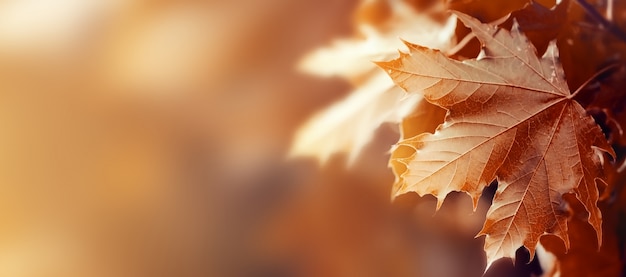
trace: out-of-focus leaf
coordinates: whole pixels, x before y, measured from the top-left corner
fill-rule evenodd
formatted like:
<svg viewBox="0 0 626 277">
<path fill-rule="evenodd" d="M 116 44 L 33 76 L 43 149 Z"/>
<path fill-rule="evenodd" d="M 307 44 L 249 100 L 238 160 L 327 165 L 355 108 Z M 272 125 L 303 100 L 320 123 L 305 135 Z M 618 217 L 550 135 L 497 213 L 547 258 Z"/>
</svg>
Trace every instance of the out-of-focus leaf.
<svg viewBox="0 0 626 277">
<path fill-rule="evenodd" d="M 444 24 L 438 23 L 423 14 L 418 14 L 409 6 L 398 1 L 390 2 L 391 16 L 380 26 L 375 26 L 368 23 L 362 23 L 359 28 L 364 39 L 348 39 L 335 42 L 332 47 L 320 49 L 305 58 L 302 64 L 303 70 L 322 76 L 339 76 L 350 80 L 356 88 L 346 98 L 317 114 L 298 131 L 291 150 L 292 156 L 314 156 L 323 161 L 334 153 L 344 152 L 349 154 L 349 160 L 353 161 L 362 149 L 371 139 L 376 129 L 385 122 L 399 122 L 413 111 L 417 103 L 423 98 L 416 94 L 408 95 L 396 87 L 384 72 L 377 68 L 372 61 L 389 59 L 402 46 L 398 40 L 399 36 L 431 47 L 445 50 L 450 47 L 456 24 L 456 17 L 450 16 Z"/>
<path fill-rule="evenodd" d="M 563 0 L 555 6 L 549 9 L 534 1 L 530 1 L 524 8 L 512 12 L 507 23 L 512 24 L 514 19 L 518 22 L 520 29 L 525 35 L 534 45 L 537 49 L 539 53 L 543 53 L 547 49 L 549 42 L 557 38 L 557 37 L 567 20 L 567 9 L 569 5 L 569 0 Z"/>
<path fill-rule="evenodd" d="M 568 222 L 570 245 L 570 249 L 564 249 L 562 243 L 553 237 L 549 237 L 542 238 L 541 243 L 547 251 L 551 252 L 555 256 L 553 273 L 547 272 L 546 276 L 595 276 L 602 277 L 621 276 L 623 266 L 620 256 L 620 246 L 624 244 L 619 240 L 618 233 L 619 216 L 622 211 L 620 205 L 616 203 L 612 205 L 605 203 L 601 203 L 600 208 L 602 211 L 604 221 L 602 226 L 603 232 L 603 241 L 601 246 L 599 247 L 596 241 L 588 239 L 594 235 L 594 229 L 585 222 L 586 213 L 581 205 L 572 205 L 576 215 Z"/>
</svg>

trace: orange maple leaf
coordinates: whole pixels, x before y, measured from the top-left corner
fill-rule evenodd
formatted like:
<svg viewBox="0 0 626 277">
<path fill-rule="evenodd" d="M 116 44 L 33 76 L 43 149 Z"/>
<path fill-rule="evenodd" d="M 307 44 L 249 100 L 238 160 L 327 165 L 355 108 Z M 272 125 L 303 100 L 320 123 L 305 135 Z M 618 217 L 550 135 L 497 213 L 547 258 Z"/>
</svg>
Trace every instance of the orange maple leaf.
<svg viewBox="0 0 626 277">
<path fill-rule="evenodd" d="M 498 180 L 498 188 L 483 228 L 478 235 L 486 235 L 485 248 L 489 267 L 495 260 L 504 257 L 515 258 L 515 251 L 521 246 L 528 249 L 532 257 L 540 237 L 548 233 L 559 237 L 569 247 L 567 227 L 568 212 L 564 194 L 573 193 L 589 213 L 588 222 L 594 227 L 600 243 L 602 219 L 597 203 L 599 196 L 597 183 L 604 183 L 598 149 L 615 155 L 596 123 L 573 98 L 568 88 L 563 70 L 558 59 L 558 50 L 555 43 L 551 42 L 544 56 L 539 58 L 534 47 L 520 31 L 516 23 L 510 32 L 479 21 L 465 14 L 455 12 L 459 19 L 474 32 L 484 47 L 479 58 L 461 62 L 447 57 L 439 51 L 408 43 L 409 53 L 404 53 L 396 60 L 379 63 L 398 85 L 410 93 L 421 93 L 426 100 L 447 110 L 445 121 L 433 134 L 425 133 L 406 139 L 398 144 L 414 148 L 415 154 L 395 161 L 406 164 L 407 168 L 394 185 L 394 196 L 410 192 L 435 195 L 439 208 L 447 194 L 453 191 L 464 191 L 472 197 L 475 207 L 484 188 L 494 180 Z"/>
</svg>

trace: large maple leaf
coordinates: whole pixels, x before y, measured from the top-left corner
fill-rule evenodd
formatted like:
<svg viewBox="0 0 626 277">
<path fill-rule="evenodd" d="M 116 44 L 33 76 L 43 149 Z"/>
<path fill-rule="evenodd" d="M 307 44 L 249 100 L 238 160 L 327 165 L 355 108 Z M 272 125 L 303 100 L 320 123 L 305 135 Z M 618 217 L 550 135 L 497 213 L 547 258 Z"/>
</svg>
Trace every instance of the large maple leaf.
<svg viewBox="0 0 626 277">
<path fill-rule="evenodd" d="M 475 207 L 484 187 L 497 179 L 498 187 L 480 235 L 486 235 L 485 244 L 489 268 L 493 261 L 503 257 L 515 258 L 515 250 L 522 246 L 528 249 L 532 257 L 540 237 L 547 234 L 558 236 L 569 247 L 567 228 L 568 210 L 563 195 L 573 193 L 589 213 L 588 222 L 594 227 L 600 243 L 602 218 L 597 203 L 599 196 L 597 183 L 603 183 L 599 150 L 614 154 L 596 123 L 573 98 L 568 88 L 555 43 L 551 42 L 544 56 L 539 59 L 535 49 L 515 24 L 511 31 L 484 24 L 467 15 L 456 12 L 459 19 L 474 32 L 484 47 L 479 58 L 461 62 L 447 57 L 439 51 L 408 43 L 409 53 L 402 53 L 397 60 L 379 63 L 398 85 L 410 93 L 421 93 L 427 101 L 448 110 L 444 123 L 438 127 L 434 134 L 425 133 L 400 141 L 399 145 L 415 148 L 415 154 L 395 161 L 406 164 L 406 169 L 394 185 L 394 196 L 410 192 L 435 195 L 439 208 L 447 194 L 453 191 L 464 191 L 472 197 Z"/>
</svg>

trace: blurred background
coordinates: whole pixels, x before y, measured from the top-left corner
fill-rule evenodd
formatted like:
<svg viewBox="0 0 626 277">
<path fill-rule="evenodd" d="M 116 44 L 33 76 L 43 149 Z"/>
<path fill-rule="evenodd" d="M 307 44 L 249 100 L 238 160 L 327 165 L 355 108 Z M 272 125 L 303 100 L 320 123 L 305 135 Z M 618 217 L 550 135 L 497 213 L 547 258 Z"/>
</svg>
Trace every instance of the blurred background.
<svg viewBox="0 0 626 277">
<path fill-rule="evenodd" d="M 297 128 L 316 112 L 347 95 L 352 85 L 345 79 L 316 77 L 296 70 L 301 59 L 310 52 L 339 38 L 354 36 L 356 22 L 385 20 L 386 6 L 371 0 L 368 6 L 356 0 L 291 1 L 287 0 L 246 1 L 142 0 L 0 0 L 0 276 L 426 276 L 481 276 L 485 265 L 482 238 L 473 239 L 482 226 L 488 202 L 482 201 L 474 213 L 468 196 L 452 194 L 436 216 L 432 197 L 422 199 L 411 194 L 389 202 L 393 175 L 387 165 L 389 148 L 400 137 L 396 125 L 383 125 L 353 165 L 348 168 L 345 155 L 334 155 L 324 164 L 308 158 L 286 158 Z M 411 1 L 417 9 L 425 1 Z M 510 262 L 494 267 L 510 268 Z"/>
</svg>

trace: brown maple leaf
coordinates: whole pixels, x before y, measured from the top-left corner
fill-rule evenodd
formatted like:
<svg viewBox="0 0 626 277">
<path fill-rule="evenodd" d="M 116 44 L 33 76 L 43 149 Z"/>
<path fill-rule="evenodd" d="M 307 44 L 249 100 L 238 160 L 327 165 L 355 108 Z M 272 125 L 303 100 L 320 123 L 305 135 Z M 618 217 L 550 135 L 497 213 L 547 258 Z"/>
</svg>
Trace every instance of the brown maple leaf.
<svg viewBox="0 0 626 277">
<path fill-rule="evenodd" d="M 493 261 L 503 257 L 515 258 L 515 250 L 524 245 L 533 257 L 539 238 L 545 234 L 551 234 L 560 238 L 569 247 L 567 228 L 568 210 L 563 194 L 573 193 L 589 213 L 588 220 L 595 230 L 600 243 L 602 216 L 597 206 L 598 196 L 597 183 L 603 183 L 598 149 L 615 155 L 596 123 L 573 98 L 568 88 L 555 43 L 551 42 L 543 57 L 539 58 L 535 49 L 515 24 L 511 32 L 483 23 L 465 14 L 455 12 L 461 21 L 472 30 L 483 45 L 479 58 L 461 62 L 447 57 L 439 51 L 408 43 L 410 53 L 402 53 L 398 59 L 380 64 L 398 85 L 410 93 L 421 93 L 427 101 L 448 110 L 444 123 L 438 127 L 434 134 L 424 133 L 400 142 L 399 145 L 416 149 L 415 154 L 396 161 L 407 165 L 407 169 L 394 185 L 393 196 L 415 191 L 420 195 L 432 194 L 437 198 L 439 207 L 448 193 L 461 190 L 470 195 L 474 202 L 474 208 L 484 188 L 494 180 L 498 180 L 498 188 L 480 235 L 486 235 L 485 244 L 489 268 Z"/>
</svg>

